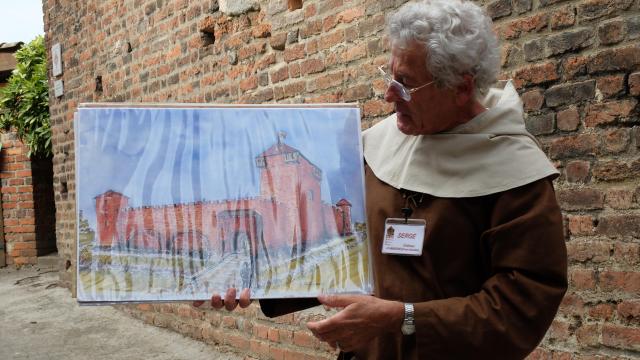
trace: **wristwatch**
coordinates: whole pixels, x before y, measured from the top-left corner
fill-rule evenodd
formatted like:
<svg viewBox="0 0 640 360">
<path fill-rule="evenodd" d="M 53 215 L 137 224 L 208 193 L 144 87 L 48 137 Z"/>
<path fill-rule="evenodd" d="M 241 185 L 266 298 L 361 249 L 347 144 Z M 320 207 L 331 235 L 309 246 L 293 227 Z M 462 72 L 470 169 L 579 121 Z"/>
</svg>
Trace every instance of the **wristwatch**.
<svg viewBox="0 0 640 360">
<path fill-rule="evenodd" d="M 411 335 L 415 333 L 414 309 L 413 304 L 409 303 L 404 303 L 404 318 L 401 329 L 403 335 Z"/>
</svg>

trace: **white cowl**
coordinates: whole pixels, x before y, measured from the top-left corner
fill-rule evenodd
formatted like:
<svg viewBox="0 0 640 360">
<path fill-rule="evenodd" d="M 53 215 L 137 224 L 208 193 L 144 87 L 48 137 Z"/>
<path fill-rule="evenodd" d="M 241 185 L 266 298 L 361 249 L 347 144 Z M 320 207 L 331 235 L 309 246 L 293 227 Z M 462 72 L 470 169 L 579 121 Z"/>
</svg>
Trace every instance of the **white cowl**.
<svg viewBox="0 0 640 360">
<path fill-rule="evenodd" d="M 435 196 L 456 198 L 482 196 L 511 189 L 551 175 L 557 176 L 558 172 L 540 148 L 536 140 L 525 128 L 522 103 L 511 81 L 501 81 L 496 87 L 492 88 L 481 102 L 488 109 L 468 122 L 448 131 L 432 135 L 411 136 L 402 133 L 397 129 L 395 113 L 363 133 L 364 151 L 365 160 L 378 179 L 396 188 L 425 193 Z"/>
</svg>

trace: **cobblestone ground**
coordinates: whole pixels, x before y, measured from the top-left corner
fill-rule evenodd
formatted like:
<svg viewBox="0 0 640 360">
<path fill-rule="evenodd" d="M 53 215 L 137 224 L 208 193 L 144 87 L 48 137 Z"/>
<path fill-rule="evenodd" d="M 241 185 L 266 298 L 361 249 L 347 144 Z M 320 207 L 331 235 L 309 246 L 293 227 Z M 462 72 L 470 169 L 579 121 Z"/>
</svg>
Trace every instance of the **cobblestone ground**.
<svg viewBox="0 0 640 360">
<path fill-rule="evenodd" d="M 58 273 L 51 268 L 43 267 L 26 267 L 20 270 L 5 268 L 0 270 L 0 359 L 27 360 L 63 359 L 68 360 L 85 359 L 104 360 L 125 359 L 190 360 L 211 359 L 231 360 L 242 359 L 239 356 L 193 340 L 174 332 L 144 324 L 121 313 L 109 306 L 79 307 L 67 289 L 58 287 Z"/>
</svg>

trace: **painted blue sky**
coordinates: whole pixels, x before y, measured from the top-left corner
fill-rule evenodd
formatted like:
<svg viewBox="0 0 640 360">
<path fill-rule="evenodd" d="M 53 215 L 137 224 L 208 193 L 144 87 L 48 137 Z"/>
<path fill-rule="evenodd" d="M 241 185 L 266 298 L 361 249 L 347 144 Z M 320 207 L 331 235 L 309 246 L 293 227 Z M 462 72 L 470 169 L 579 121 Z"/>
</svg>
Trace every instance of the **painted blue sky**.
<svg viewBox="0 0 640 360">
<path fill-rule="evenodd" d="M 259 196 L 259 170 L 255 165 L 255 157 L 276 143 L 278 131 L 287 132 L 285 143 L 297 149 L 308 159 L 323 171 L 322 198 L 326 203 L 334 203 L 345 197 L 354 205 L 352 209 L 354 221 L 364 221 L 362 172 L 362 162 L 359 139 L 360 133 L 359 114 L 357 108 L 299 108 L 295 109 L 269 108 L 149 109 L 80 108 L 77 126 L 78 206 L 95 229 L 95 208 L 94 197 L 108 190 L 118 191 L 131 198 L 130 206 L 156 205 Z"/>
</svg>

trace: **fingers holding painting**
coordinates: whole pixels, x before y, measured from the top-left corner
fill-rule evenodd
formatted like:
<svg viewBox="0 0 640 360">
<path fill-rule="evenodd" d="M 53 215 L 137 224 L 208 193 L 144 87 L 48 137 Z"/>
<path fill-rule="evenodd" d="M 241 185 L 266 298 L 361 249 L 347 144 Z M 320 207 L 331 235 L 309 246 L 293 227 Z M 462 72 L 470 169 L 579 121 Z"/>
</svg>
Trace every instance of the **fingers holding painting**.
<svg viewBox="0 0 640 360">
<path fill-rule="evenodd" d="M 224 301 L 224 306 L 227 311 L 232 311 L 237 307 L 238 303 L 236 299 L 236 289 L 234 288 L 229 288 L 226 293 Z"/>
<path fill-rule="evenodd" d="M 239 304 L 242 309 L 248 307 L 251 303 L 250 293 L 250 289 L 246 288 L 241 291 L 239 298 L 239 300 L 236 300 L 236 292 L 237 292 L 235 288 L 229 288 L 226 293 L 224 299 L 218 293 L 214 293 L 211 298 L 211 307 L 218 310 L 224 307 L 227 311 L 233 311 Z M 206 302 L 203 300 L 197 300 L 192 302 L 192 305 L 197 308 L 204 304 Z"/>
<path fill-rule="evenodd" d="M 211 299 L 211 306 L 216 309 L 220 309 L 222 308 L 224 304 L 220 295 L 221 294 L 215 293 L 214 293 Z"/>
<path fill-rule="evenodd" d="M 251 303 L 250 292 L 250 288 L 246 288 L 241 291 L 239 299 L 239 304 L 241 308 L 245 308 L 249 306 Z"/>
</svg>

